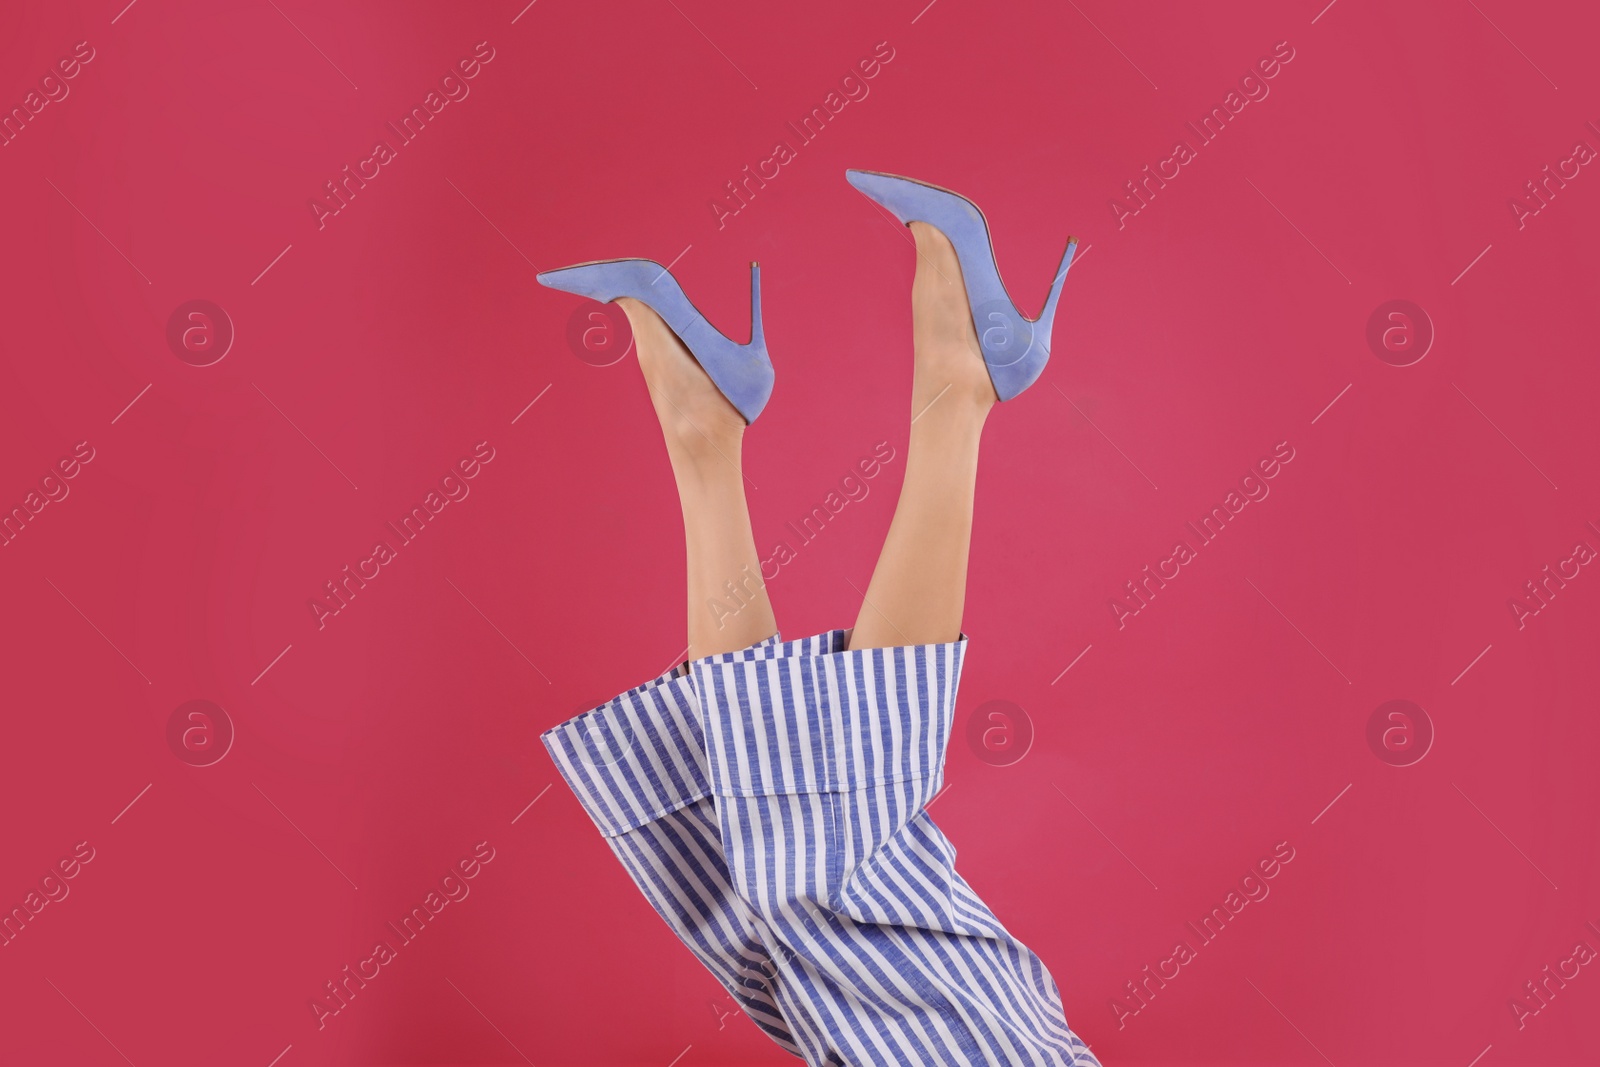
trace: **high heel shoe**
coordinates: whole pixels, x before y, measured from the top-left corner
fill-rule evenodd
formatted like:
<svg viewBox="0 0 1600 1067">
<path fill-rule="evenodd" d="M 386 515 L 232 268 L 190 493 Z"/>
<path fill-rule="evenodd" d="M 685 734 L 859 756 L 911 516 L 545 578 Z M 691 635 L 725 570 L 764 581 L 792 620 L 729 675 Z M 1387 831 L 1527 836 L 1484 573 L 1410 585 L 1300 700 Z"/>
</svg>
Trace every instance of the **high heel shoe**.
<svg viewBox="0 0 1600 1067">
<path fill-rule="evenodd" d="M 958 257 L 982 354 L 999 400 L 1008 400 L 1025 390 L 1040 376 L 1048 360 L 1054 314 L 1078 241 L 1070 236 L 1044 306 L 1037 320 L 1027 320 L 1014 306 L 1000 278 L 986 221 L 980 209 L 967 198 L 943 188 L 903 177 L 854 169 L 846 171 L 847 180 L 860 192 L 889 210 L 904 224 L 921 221 L 937 228 L 950 240 Z"/>
<path fill-rule="evenodd" d="M 606 302 L 627 296 L 650 306 L 676 334 L 722 394 L 750 424 L 768 403 L 775 375 L 764 340 L 760 302 L 759 265 L 751 262 L 752 288 L 751 337 L 747 344 L 738 344 L 716 329 L 686 296 L 678 282 L 665 267 L 648 259 L 622 259 L 587 263 L 540 273 L 535 277 L 544 286 Z"/>
</svg>

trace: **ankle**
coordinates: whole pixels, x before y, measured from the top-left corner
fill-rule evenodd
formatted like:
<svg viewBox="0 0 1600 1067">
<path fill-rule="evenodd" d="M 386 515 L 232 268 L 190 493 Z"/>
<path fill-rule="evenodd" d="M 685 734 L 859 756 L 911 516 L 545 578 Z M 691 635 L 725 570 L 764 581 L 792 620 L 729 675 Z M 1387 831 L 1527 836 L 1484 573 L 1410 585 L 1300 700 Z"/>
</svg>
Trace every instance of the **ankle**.
<svg viewBox="0 0 1600 1067">
<path fill-rule="evenodd" d="M 661 424 L 671 464 L 680 475 L 698 476 L 707 470 L 724 471 L 731 464 L 734 470 L 740 470 L 744 426 L 697 425 L 684 416 L 670 419 L 664 417 Z"/>
<path fill-rule="evenodd" d="M 959 465 L 966 462 L 962 457 L 975 456 L 980 445 L 987 412 L 955 407 L 940 413 L 940 405 L 936 405 L 927 414 L 911 424 L 908 443 L 908 457 L 918 457 L 942 469 L 949 467 L 953 463 Z M 913 459 L 907 458 L 908 470 Z"/>
<path fill-rule="evenodd" d="M 980 380 L 968 375 L 947 379 L 935 389 L 933 380 L 926 384 L 914 383 L 912 410 L 913 427 L 928 422 L 950 428 L 967 424 L 980 428 L 998 399 L 986 375 Z"/>
</svg>

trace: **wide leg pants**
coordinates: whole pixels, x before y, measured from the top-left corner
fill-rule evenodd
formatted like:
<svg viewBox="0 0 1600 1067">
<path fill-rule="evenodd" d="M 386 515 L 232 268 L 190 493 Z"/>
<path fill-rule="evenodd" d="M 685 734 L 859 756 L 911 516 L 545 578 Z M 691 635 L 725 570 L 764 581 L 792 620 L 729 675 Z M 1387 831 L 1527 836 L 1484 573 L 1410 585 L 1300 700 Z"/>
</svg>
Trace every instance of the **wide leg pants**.
<svg viewBox="0 0 1600 1067">
<path fill-rule="evenodd" d="M 1058 989 L 1040 959 L 1009 933 L 954 868 L 955 850 L 924 810 L 941 785 L 965 642 L 846 651 L 844 630 L 783 644 L 778 638 L 688 664 L 546 732 L 541 738 L 568 783 L 634 881 L 665 921 L 767 1034 L 811 1065 L 1072 1065 L 1098 1067 L 1098 1061 L 1066 1024 Z"/>
</svg>

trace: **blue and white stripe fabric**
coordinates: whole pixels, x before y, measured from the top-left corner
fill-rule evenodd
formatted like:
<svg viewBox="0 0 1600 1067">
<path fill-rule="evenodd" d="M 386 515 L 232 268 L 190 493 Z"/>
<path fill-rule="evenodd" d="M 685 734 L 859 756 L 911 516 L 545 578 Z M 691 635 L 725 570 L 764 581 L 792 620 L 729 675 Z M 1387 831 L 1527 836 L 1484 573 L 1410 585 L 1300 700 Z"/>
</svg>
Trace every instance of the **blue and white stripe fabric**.
<svg viewBox="0 0 1600 1067">
<path fill-rule="evenodd" d="M 646 898 L 757 1024 L 780 1045 L 818 1067 L 987 1064 L 1098 1067 L 1098 1061 L 1066 1024 L 1057 987 L 1041 961 L 1005 929 L 954 868 L 955 850 L 924 810 L 941 784 L 965 642 L 846 651 L 844 630 L 792 642 L 769 641 L 688 664 L 546 732 L 542 739 L 565 779 Z"/>
</svg>

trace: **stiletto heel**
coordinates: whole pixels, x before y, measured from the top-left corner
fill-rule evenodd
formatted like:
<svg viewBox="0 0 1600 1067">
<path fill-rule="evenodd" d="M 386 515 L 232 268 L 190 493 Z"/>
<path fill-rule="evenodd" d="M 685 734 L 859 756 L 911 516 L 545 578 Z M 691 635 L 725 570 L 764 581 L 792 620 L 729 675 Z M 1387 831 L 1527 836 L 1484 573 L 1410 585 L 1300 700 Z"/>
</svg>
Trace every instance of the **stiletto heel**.
<svg viewBox="0 0 1600 1067">
<path fill-rule="evenodd" d="M 950 240 L 958 256 L 982 355 L 999 400 L 1009 400 L 1026 389 L 1039 377 L 1047 363 L 1055 310 L 1078 243 L 1070 237 L 1039 318 L 1030 321 L 1016 309 L 999 275 L 987 224 L 982 212 L 971 200 L 946 189 L 903 177 L 854 169 L 846 171 L 847 178 L 856 189 L 894 214 L 905 225 L 917 220 L 936 227 Z"/>
<path fill-rule="evenodd" d="M 750 342 L 738 344 L 716 329 L 689 300 L 668 269 L 648 259 L 623 259 L 587 263 L 537 274 L 537 281 L 548 287 L 608 303 L 622 296 L 639 300 L 656 312 L 684 344 L 725 398 L 752 424 L 768 402 L 775 375 L 764 340 L 760 303 L 759 264 L 751 262 L 752 310 Z"/>
</svg>

